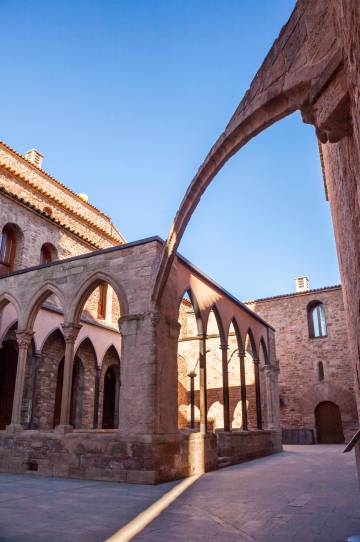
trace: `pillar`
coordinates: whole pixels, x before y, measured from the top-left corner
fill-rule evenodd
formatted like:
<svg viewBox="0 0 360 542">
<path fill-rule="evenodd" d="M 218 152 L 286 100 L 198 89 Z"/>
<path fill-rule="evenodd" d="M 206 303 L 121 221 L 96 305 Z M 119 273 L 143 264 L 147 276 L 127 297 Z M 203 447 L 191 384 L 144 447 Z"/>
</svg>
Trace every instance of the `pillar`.
<svg viewBox="0 0 360 542">
<path fill-rule="evenodd" d="M 248 430 L 248 425 L 247 404 L 246 381 L 245 368 L 245 357 L 244 353 L 239 352 L 240 368 L 241 397 L 242 417 L 242 430 Z"/>
<path fill-rule="evenodd" d="M 231 432 L 230 413 L 229 393 L 228 370 L 228 344 L 220 344 L 220 348 L 222 353 L 222 365 L 223 387 L 223 397 L 224 419 L 224 431 Z"/>
<path fill-rule="evenodd" d="M 13 403 L 11 423 L 8 429 L 22 429 L 21 422 L 21 410 L 23 397 L 25 374 L 27 359 L 27 354 L 34 332 L 27 330 L 16 330 L 16 335 L 18 346 L 18 357 L 16 378 Z"/>
<path fill-rule="evenodd" d="M 206 337 L 202 334 L 199 338 L 199 369 L 200 391 L 200 433 L 207 433 L 207 402 L 206 379 Z"/>
<path fill-rule="evenodd" d="M 99 403 L 100 383 L 100 371 L 97 365 L 96 368 L 95 378 L 94 397 L 94 410 L 93 423 L 93 427 L 94 429 L 98 428 Z"/>
<path fill-rule="evenodd" d="M 81 328 L 81 325 L 74 323 L 62 324 L 65 342 L 64 370 L 62 391 L 61 406 L 60 423 L 57 429 L 63 429 L 67 428 L 71 429 L 70 422 L 71 393 L 72 389 L 72 382 L 74 358 L 74 347 L 76 339 Z"/>
<path fill-rule="evenodd" d="M 262 429 L 262 423 L 261 402 L 260 381 L 259 364 L 259 360 L 254 360 L 255 385 L 256 403 L 257 428 L 260 430 Z"/>
</svg>

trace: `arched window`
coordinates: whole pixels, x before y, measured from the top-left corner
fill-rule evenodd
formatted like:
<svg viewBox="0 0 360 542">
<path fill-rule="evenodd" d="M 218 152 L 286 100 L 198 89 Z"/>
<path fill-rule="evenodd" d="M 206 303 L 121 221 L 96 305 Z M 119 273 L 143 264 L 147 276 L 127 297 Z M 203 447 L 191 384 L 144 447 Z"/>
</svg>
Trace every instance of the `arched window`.
<svg viewBox="0 0 360 542">
<path fill-rule="evenodd" d="M 41 250 L 40 260 L 40 264 L 48 264 L 57 259 L 57 252 L 55 247 L 50 243 L 46 243 L 42 245 Z"/>
<path fill-rule="evenodd" d="M 14 267 L 14 263 L 16 252 L 16 234 L 15 230 L 12 226 L 8 224 L 3 228 L 1 236 L 0 255 L 0 273 L 1 275 L 9 273 L 13 271 Z"/>
<path fill-rule="evenodd" d="M 319 381 L 323 381 L 324 379 L 324 369 L 323 362 L 321 361 L 319 362 L 318 363 L 318 377 Z"/>
<path fill-rule="evenodd" d="M 319 302 L 313 302 L 308 307 L 308 314 L 309 336 L 312 338 L 316 338 L 323 337 L 327 336 L 327 330 L 325 314 L 325 310 L 323 304 Z"/>
</svg>

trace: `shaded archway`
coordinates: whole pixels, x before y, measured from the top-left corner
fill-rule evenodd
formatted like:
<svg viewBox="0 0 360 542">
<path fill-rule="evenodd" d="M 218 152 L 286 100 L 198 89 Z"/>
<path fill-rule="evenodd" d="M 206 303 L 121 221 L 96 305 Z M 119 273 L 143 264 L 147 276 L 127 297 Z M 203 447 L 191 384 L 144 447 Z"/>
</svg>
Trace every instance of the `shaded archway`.
<svg viewBox="0 0 360 542">
<path fill-rule="evenodd" d="M 111 366 L 106 370 L 104 378 L 103 406 L 103 414 L 102 429 L 115 429 L 115 421 L 116 399 L 116 392 L 117 380 L 115 372 L 115 367 Z"/>
<path fill-rule="evenodd" d="M 120 387 L 120 359 L 117 350 L 112 344 L 107 350 L 103 358 L 101 366 L 99 382 L 99 399 L 98 403 L 99 419 L 99 426 L 105 429 L 115 429 L 119 427 L 119 409 Z"/>
<path fill-rule="evenodd" d="M 317 438 L 318 443 L 323 444 L 345 443 L 341 415 L 339 407 L 334 403 L 329 401 L 325 401 L 318 404 L 315 410 L 315 415 Z"/>
<path fill-rule="evenodd" d="M 0 430 L 4 429 L 10 424 L 11 420 L 13 401 L 15 386 L 17 366 L 18 350 L 15 341 L 4 341 L 2 348 L 0 350 Z"/>
<path fill-rule="evenodd" d="M 49 334 L 44 342 L 38 359 L 37 374 L 37 382 L 35 398 L 33 423 L 35 429 L 47 430 L 52 429 L 53 425 L 54 411 L 61 406 L 61 387 L 58 391 L 58 369 L 65 352 L 65 343 L 63 335 L 60 329 L 56 328 Z M 57 397 L 60 392 L 60 398 Z"/>
<path fill-rule="evenodd" d="M 83 408 L 84 386 L 84 368 L 79 357 L 75 356 L 73 368 L 70 410 L 70 424 L 74 429 L 78 429 L 82 428 L 83 420 Z M 62 359 L 59 364 L 57 373 L 54 409 L 53 425 L 54 429 L 60 423 L 62 394 L 64 370 L 64 359 Z"/>
<path fill-rule="evenodd" d="M 74 412 L 78 412 L 74 419 L 76 419 L 77 428 L 91 429 L 97 427 L 98 421 L 97 417 L 98 409 L 99 373 L 97 359 L 95 349 L 93 344 L 89 337 L 85 337 L 81 342 L 76 351 L 73 374 L 73 392 L 72 407 Z"/>
</svg>

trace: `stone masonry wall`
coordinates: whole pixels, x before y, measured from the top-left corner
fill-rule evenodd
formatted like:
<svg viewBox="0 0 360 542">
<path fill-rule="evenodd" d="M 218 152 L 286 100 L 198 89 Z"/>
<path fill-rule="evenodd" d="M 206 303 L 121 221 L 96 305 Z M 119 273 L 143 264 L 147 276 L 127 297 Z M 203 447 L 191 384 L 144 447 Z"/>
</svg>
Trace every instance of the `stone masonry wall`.
<svg viewBox="0 0 360 542">
<path fill-rule="evenodd" d="M 315 417 L 314 412 L 317 404 L 323 401 L 330 401 L 339 405 L 345 437 L 349 439 L 357 427 L 357 418 L 352 367 L 351 351 L 349 346 L 341 287 L 333 287 L 294 295 L 282 296 L 246 303 L 258 314 L 272 325 L 276 330 L 276 349 L 280 367 L 279 381 L 281 408 L 281 426 L 290 429 L 312 429 L 315 433 Z M 316 300 L 324 304 L 327 326 L 327 337 L 317 338 L 309 338 L 307 307 L 309 303 Z M 318 364 L 321 360 L 324 370 L 324 380 L 319 379 Z"/>
</svg>

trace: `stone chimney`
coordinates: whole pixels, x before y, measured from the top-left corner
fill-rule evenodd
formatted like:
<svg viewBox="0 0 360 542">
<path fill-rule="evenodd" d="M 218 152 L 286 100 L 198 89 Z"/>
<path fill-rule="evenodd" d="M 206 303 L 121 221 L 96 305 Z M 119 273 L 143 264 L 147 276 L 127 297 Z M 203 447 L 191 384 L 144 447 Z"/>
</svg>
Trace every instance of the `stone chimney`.
<svg viewBox="0 0 360 542">
<path fill-rule="evenodd" d="M 24 156 L 27 160 L 41 169 L 43 159 L 43 155 L 37 150 L 36 149 L 32 149 L 28 151 L 27 151 Z"/>
<path fill-rule="evenodd" d="M 295 280 L 296 288 L 296 292 L 305 292 L 309 291 L 309 281 L 308 277 L 304 276 L 302 277 L 297 277 Z"/>
</svg>

